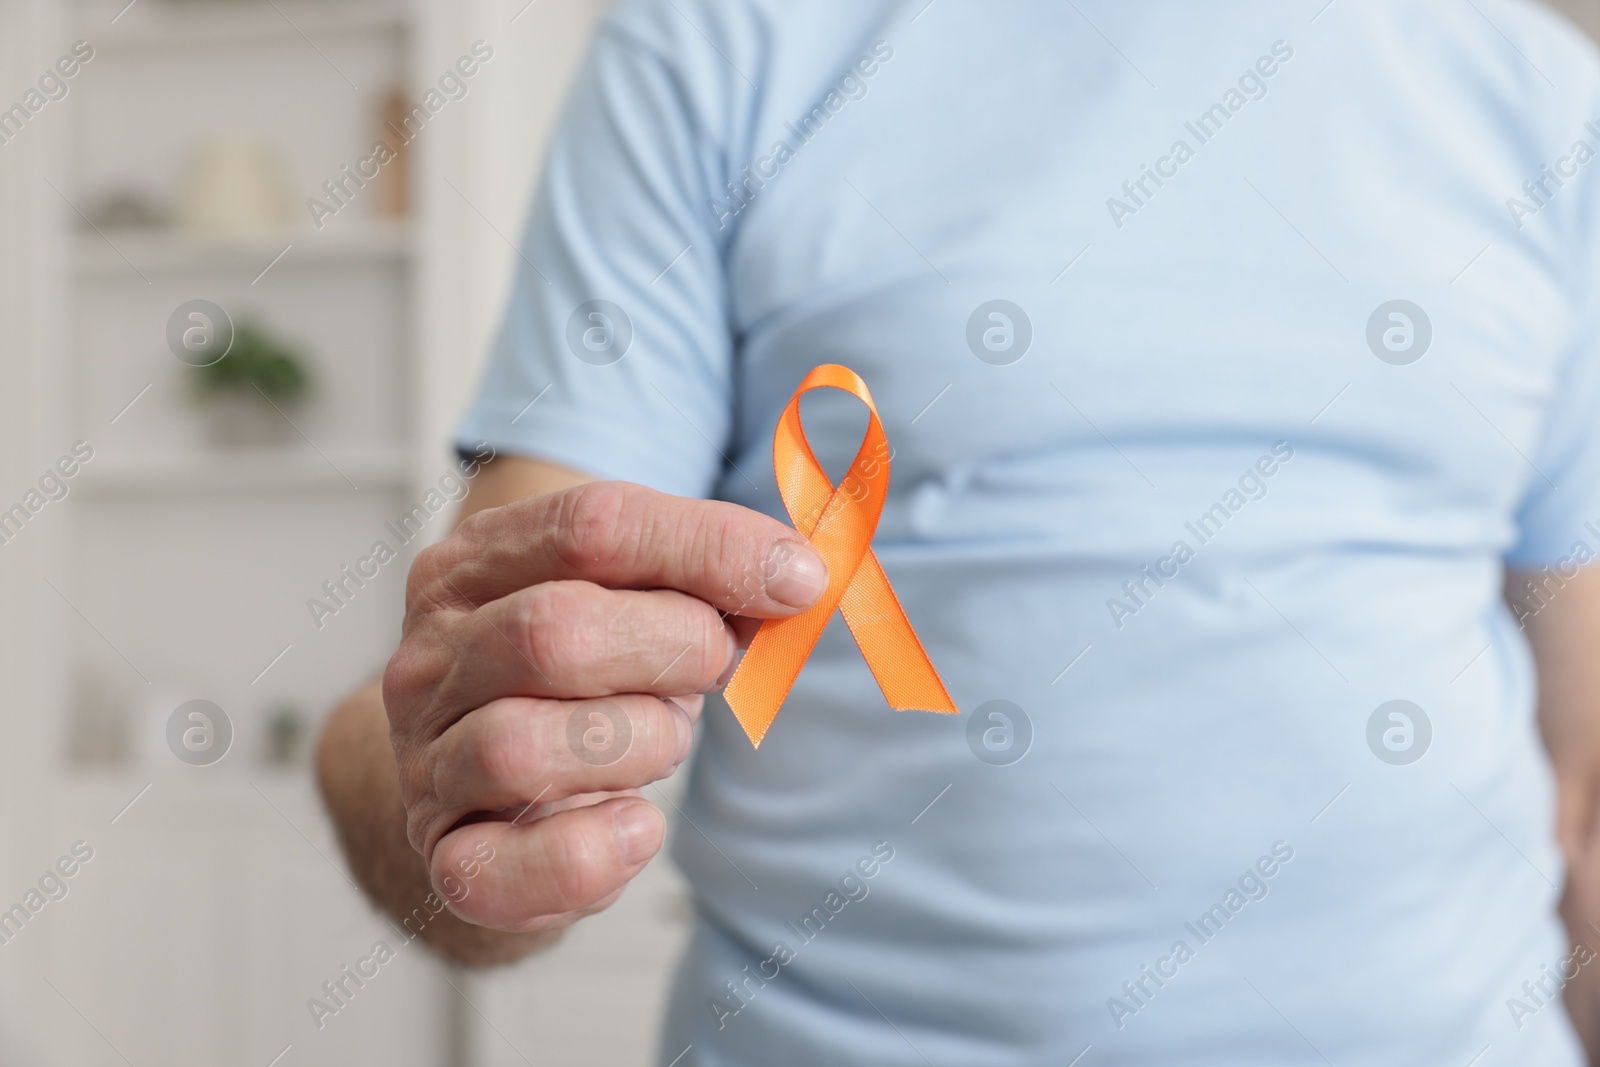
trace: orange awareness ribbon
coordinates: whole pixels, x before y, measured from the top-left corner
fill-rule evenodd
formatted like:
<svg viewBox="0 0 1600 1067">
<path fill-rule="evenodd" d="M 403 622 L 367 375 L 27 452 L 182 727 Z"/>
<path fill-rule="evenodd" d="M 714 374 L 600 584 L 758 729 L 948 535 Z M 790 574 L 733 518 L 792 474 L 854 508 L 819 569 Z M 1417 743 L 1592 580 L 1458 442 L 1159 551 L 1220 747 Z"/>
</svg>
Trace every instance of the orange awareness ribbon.
<svg viewBox="0 0 1600 1067">
<path fill-rule="evenodd" d="M 958 713 L 915 634 L 870 546 L 887 493 L 890 453 L 878 413 L 864 381 L 847 367 L 828 363 L 812 369 L 801 382 L 781 415 L 774 434 L 773 463 L 780 495 L 794 525 L 826 563 L 829 578 L 823 595 L 810 609 L 790 618 L 765 620 L 724 691 L 724 698 L 754 745 L 758 747 L 834 610 L 839 609 L 886 700 L 895 709 Z M 867 405 L 869 426 L 848 472 L 836 488 L 817 462 L 806 440 L 799 409 L 801 395 L 823 386 L 847 391 Z"/>
</svg>

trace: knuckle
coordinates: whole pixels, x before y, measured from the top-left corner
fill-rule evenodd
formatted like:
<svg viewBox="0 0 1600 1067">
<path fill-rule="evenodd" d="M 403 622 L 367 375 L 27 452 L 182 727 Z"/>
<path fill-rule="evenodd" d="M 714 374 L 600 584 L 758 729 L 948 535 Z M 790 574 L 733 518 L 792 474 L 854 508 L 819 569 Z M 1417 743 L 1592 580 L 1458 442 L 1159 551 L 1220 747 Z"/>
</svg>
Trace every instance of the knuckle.
<svg viewBox="0 0 1600 1067">
<path fill-rule="evenodd" d="M 475 735 L 466 746 L 462 757 L 467 766 L 462 768 L 481 781 L 500 786 L 511 786 L 533 779 L 541 762 L 541 748 L 531 732 L 506 719 L 501 719 Z"/>
<path fill-rule="evenodd" d="M 482 865 L 475 860 L 476 851 L 484 841 L 483 835 L 469 827 L 463 827 L 457 832 L 451 833 L 441 840 L 436 847 L 430 869 L 436 881 L 463 875 L 474 877 L 481 869 Z"/>
<path fill-rule="evenodd" d="M 397 709 L 405 707 L 412 693 L 423 684 L 423 670 L 420 656 L 414 648 L 407 643 L 403 642 L 388 660 L 382 678 L 382 691 L 385 708 L 393 724 Z"/>
<path fill-rule="evenodd" d="M 430 841 L 433 836 L 433 824 L 435 820 L 428 814 L 423 811 L 421 805 L 415 805 L 407 809 L 406 826 L 406 834 L 408 842 L 415 851 L 426 859 L 429 853 Z"/>
<path fill-rule="evenodd" d="M 621 483 L 588 483 L 563 493 L 555 516 L 556 528 L 552 543 L 557 555 L 566 566 L 580 573 L 605 566 L 617 558 L 631 540 L 625 522 L 630 494 L 628 487 Z"/>
<path fill-rule="evenodd" d="M 691 557 L 707 575 L 714 575 L 720 590 L 743 606 L 763 596 L 767 576 L 763 574 L 764 563 L 758 546 L 771 537 L 762 529 L 763 516 L 757 516 L 736 507 L 708 507 L 701 510 L 694 532 Z"/>
<path fill-rule="evenodd" d="M 486 525 L 491 525 L 494 521 L 494 512 L 499 509 L 485 508 L 471 513 L 460 520 L 453 531 L 453 535 L 469 542 L 475 542 L 483 540 L 483 530 Z"/>
<path fill-rule="evenodd" d="M 573 910 L 582 907 L 598 897 L 608 887 L 611 864 L 594 832 L 584 832 L 589 826 L 564 827 L 562 832 L 553 834 L 549 843 L 549 862 L 550 890 L 560 910 Z"/>
<path fill-rule="evenodd" d="M 455 840 L 460 835 L 451 835 L 440 841 L 428 866 L 430 881 L 435 893 L 449 902 L 452 906 L 458 905 L 470 895 L 470 890 L 457 876 L 464 857 L 470 855 L 466 840 Z"/>
<path fill-rule="evenodd" d="M 676 713 L 665 701 L 651 700 L 654 706 L 648 714 L 649 728 L 647 732 L 646 744 L 640 754 L 646 758 L 651 769 L 670 771 L 676 763 L 678 742 L 677 735 Z"/>
<path fill-rule="evenodd" d="M 750 539 L 748 524 L 742 520 L 743 516 L 728 509 L 718 508 L 707 512 L 701 525 L 704 548 L 711 562 L 721 564 L 724 568 L 731 569 L 745 565 Z"/>
<path fill-rule="evenodd" d="M 693 509 L 693 519 L 686 524 L 681 549 L 686 559 L 691 561 L 696 569 L 708 574 L 717 573 L 724 569 L 729 539 L 728 520 L 721 508 L 701 506 Z"/>
<path fill-rule="evenodd" d="M 436 542 L 421 549 L 414 558 L 408 573 L 408 586 L 412 587 L 429 582 L 438 576 L 444 565 L 444 555 L 443 542 Z"/>
<path fill-rule="evenodd" d="M 456 654 L 446 642 L 414 633 L 406 636 L 386 664 L 381 681 L 381 695 L 392 738 L 397 744 L 411 740 L 415 731 L 428 721 L 438 707 L 441 686 L 454 667 Z"/>
<path fill-rule="evenodd" d="M 425 698 L 426 689 L 436 680 L 437 673 L 420 650 L 404 641 L 386 664 L 381 682 L 382 701 L 398 756 L 402 754 L 400 750 L 410 739 L 409 728 Z"/>
<path fill-rule="evenodd" d="M 413 561 L 407 575 L 405 599 L 407 613 L 426 610 L 439 599 L 436 594 L 436 590 L 448 573 L 452 562 L 452 552 L 449 539 L 422 548 Z"/>
<path fill-rule="evenodd" d="M 516 604 L 514 621 L 531 659 L 541 674 L 553 680 L 567 680 L 589 660 L 594 640 L 584 622 L 586 604 L 581 585 L 574 583 L 548 583 L 532 589 Z"/>
<path fill-rule="evenodd" d="M 440 540 L 419 550 L 408 569 L 405 594 L 406 626 L 410 626 L 419 618 L 433 613 L 455 610 L 473 606 L 471 594 L 474 584 L 474 565 L 481 561 L 487 548 L 494 543 L 493 528 L 485 517 L 489 512 L 481 511 L 465 518 L 456 529 Z"/>
</svg>

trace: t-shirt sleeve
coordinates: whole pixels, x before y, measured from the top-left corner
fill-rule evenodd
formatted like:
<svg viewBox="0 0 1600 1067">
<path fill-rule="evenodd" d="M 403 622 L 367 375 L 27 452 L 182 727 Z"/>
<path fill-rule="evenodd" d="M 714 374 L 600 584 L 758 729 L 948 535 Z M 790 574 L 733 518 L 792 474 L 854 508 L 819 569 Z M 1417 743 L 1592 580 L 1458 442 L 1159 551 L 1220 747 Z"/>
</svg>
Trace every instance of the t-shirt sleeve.
<svg viewBox="0 0 1600 1067">
<path fill-rule="evenodd" d="M 1576 559 L 1580 562 L 1600 554 L 1600 538 L 1585 528 L 1590 522 L 1600 529 L 1600 299 L 1591 296 L 1567 353 L 1553 391 L 1552 406 L 1536 450 L 1528 459 L 1534 470 L 1517 513 L 1517 541 L 1505 559 L 1511 566 L 1532 570 Z M 1588 546 L 1586 551 L 1574 553 L 1579 541 Z"/>
<path fill-rule="evenodd" d="M 719 219 L 707 206 L 722 167 L 719 140 L 705 121 L 714 87 L 691 85 L 665 56 L 610 19 L 603 22 L 580 69 L 555 132 L 519 251 L 509 305 L 476 396 L 458 428 L 456 444 L 469 450 L 486 442 L 498 453 L 541 458 L 600 478 L 633 481 L 679 495 L 706 496 L 717 483 L 733 422 L 732 351 Z"/>
</svg>

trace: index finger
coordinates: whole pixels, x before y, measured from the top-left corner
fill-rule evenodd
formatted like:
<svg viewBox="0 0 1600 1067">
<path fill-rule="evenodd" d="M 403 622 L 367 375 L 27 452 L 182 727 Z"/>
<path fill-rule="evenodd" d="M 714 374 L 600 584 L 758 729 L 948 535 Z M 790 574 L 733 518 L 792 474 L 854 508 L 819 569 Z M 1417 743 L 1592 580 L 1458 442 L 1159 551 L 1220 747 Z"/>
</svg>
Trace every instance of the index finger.
<svg viewBox="0 0 1600 1067">
<path fill-rule="evenodd" d="M 482 604 L 539 582 L 576 579 L 615 589 L 672 588 L 696 597 L 729 614 L 760 618 L 790 616 L 812 605 L 827 586 L 826 564 L 796 531 L 766 515 L 732 503 L 679 497 L 624 482 L 594 482 L 471 515 L 449 539 L 424 553 L 412 571 L 410 595 L 426 595 L 438 601 Z"/>
</svg>

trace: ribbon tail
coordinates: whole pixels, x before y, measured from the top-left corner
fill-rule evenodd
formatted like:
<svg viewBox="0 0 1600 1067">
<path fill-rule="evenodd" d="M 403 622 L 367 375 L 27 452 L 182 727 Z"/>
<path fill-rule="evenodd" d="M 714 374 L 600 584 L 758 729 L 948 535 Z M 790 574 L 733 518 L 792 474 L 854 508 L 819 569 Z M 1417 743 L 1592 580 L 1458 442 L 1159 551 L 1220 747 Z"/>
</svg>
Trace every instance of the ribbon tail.
<svg viewBox="0 0 1600 1067">
<path fill-rule="evenodd" d="M 838 607 L 888 704 L 897 711 L 916 710 L 948 714 L 960 713 L 929 660 L 874 554 L 868 550 Z"/>
<path fill-rule="evenodd" d="M 769 619 L 764 621 L 723 692 L 724 699 L 754 746 L 758 748 L 833 611 L 834 605 L 826 595 L 823 601 L 800 615 L 781 620 Z"/>
</svg>

